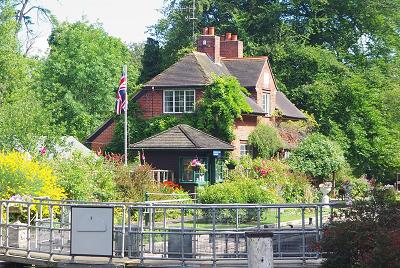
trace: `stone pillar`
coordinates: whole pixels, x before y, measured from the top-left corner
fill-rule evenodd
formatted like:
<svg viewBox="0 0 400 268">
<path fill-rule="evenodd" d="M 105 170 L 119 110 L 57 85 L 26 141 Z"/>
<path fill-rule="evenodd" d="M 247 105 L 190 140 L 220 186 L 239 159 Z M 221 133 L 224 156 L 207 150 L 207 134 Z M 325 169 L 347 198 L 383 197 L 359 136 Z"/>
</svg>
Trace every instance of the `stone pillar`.
<svg viewBox="0 0 400 268">
<path fill-rule="evenodd" d="M 23 224 L 18 220 L 12 224 L 17 226 L 12 226 L 8 227 L 9 229 L 9 244 L 11 247 L 22 248 L 27 248 L 27 229 L 25 225 Z"/>
<path fill-rule="evenodd" d="M 260 230 L 261 231 L 247 232 L 245 234 L 247 241 L 248 263 L 248 267 L 255 268 L 273 268 L 273 240 L 272 242 L 273 233 L 268 231 Z"/>
</svg>

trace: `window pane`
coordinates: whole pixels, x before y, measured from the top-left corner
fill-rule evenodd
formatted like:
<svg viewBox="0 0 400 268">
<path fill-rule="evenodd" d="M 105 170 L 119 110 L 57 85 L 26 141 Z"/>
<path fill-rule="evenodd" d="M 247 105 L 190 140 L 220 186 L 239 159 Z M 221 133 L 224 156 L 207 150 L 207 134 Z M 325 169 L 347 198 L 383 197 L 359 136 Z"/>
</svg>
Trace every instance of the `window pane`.
<svg viewBox="0 0 400 268">
<path fill-rule="evenodd" d="M 241 143 L 240 146 L 240 156 L 248 155 L 252 156 L 253 155 L 252 148 L 249 144 L 245 143 Z"/>
<path fill-rule="evenodd" d="M 173 91 L 165 91 L 164 100 L 164 106 L 165 108 L 164 107 L 165 112 L 173 112 Z"/>
<path fill-rule="evenodd" d="M 175 112 L 178 113 L 183 113 L 184 111 L 184 91 L 175 91 Z"/>
<path fill-rule="evenodd" d="M 195 92 L 194 90 L 188 91 L 190 90 L 186 91 L 185 92 L 185 112 L 193 112 L 194 110 Z"/>
<path fill-rule="evenodd" d="M 270 96 L 271 96 L 270 94 L 266 94 L 266 111 L 269 116 L 271 113 L 271 111 L 270 98 L 271 100 Z"/>
</svg>

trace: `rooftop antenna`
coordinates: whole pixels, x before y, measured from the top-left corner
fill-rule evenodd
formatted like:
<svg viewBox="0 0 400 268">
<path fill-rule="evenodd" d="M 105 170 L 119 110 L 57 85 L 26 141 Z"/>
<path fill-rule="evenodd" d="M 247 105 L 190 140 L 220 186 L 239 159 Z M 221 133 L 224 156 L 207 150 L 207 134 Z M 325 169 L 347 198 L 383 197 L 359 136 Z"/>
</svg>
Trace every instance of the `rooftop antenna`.
<svg viewBox="0 0 400 268">
<path fill-rule="evenodd" d="M 196 16 L 196 5 L 195 1 L 197 0 L 192 0 L 192 4 L 191 6 L 187 6 L 179 8 L 176 8 L 181 11 L 186 11 L 190 12 L 190 15 L 188 15 L 184 18 L 187 19 L 185 20 L 192 21 L 192 36 L 194 43 L 195 41 L 195 20 L 197 20 Z"/>
</svg>

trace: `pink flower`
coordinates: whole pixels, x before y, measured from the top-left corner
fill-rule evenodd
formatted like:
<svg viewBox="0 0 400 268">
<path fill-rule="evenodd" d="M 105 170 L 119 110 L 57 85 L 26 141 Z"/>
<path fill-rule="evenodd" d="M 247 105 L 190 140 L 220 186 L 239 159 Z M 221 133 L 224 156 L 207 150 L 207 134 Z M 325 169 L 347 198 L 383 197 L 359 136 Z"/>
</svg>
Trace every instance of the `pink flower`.
<svg viewBox="0 0 400 268">
<path fill-rule="evenodd" d="M 40 150 L 40 153 L 43 157 L 45 155 L 47 150 L 46 147 L 42 147 Z"/>
</svg>

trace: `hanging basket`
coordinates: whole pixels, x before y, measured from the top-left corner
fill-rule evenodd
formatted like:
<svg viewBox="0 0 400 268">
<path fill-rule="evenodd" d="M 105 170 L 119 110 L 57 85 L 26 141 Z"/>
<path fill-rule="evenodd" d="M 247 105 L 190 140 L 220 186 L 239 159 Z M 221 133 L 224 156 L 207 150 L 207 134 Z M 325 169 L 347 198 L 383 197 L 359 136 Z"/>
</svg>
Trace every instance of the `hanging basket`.
<svg viewBox="0 0 400 268">
<path fill-rule="evenodd" d="M 197 172 L 200 171 L 200 166 L 196 166 L 192 167 L 193 171 Z"/>
</svg>

